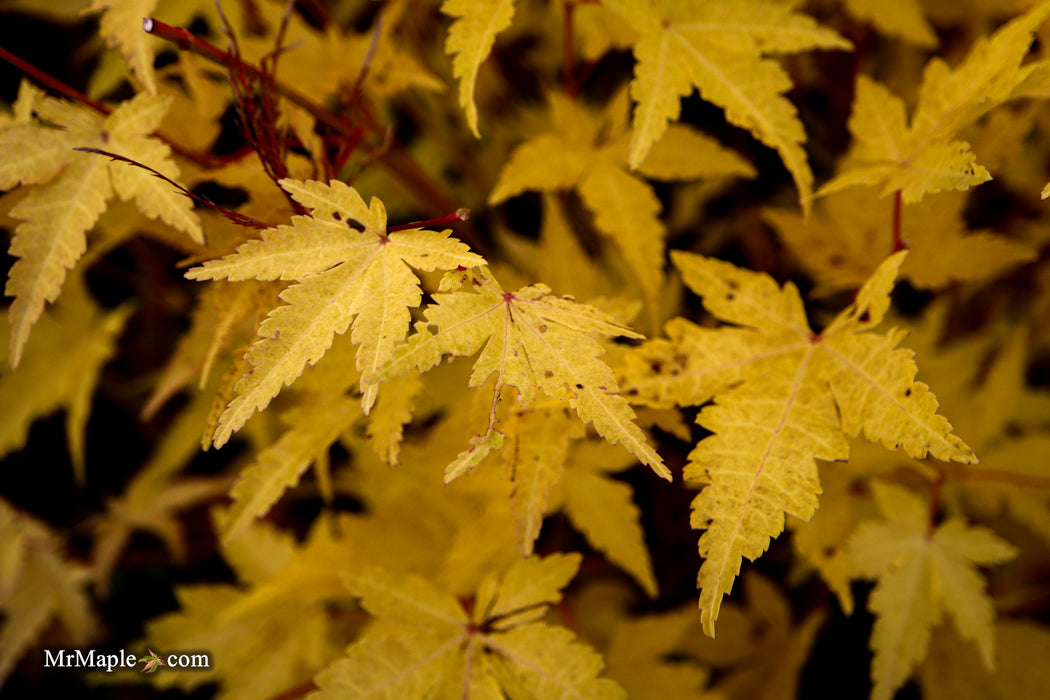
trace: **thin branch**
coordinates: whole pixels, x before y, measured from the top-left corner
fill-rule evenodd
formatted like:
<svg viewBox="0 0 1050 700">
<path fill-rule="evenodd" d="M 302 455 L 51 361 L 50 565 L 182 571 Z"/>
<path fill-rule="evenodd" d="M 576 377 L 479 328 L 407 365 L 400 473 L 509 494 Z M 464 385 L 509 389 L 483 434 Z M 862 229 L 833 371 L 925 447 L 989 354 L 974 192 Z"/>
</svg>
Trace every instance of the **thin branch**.
<svg viewBox="0 0 1050 700">
<path fill-rule="evenodd" d="M 259 68 L 238 58 L 227 51 L 222 50 L 185 29 L 172 26 L 154 18 L 144 18 L 143 29 L 148 33 L 176 44 L 180 49 L 196 53 L 211 61 L 229 68 L 235 68 L 260 79 L 266 78 L 264 72 Z M 321 122 L 338 132 L 348 136 L 352 132 L 353 125 L 343 118 L 289 86 L 275 80 L 275 88 L 283 96 L 309 112 Z"/>
<path fill-rule="evenodd" d="M 382 163 L 407 184 L 428 207 L 440 211 L 447 211 L 457 208 L 455 204 L 410 153 L 395 143 L 382 159 Z M 227 67 L 238 64 L 239 69 L 261 76 L 262 71 L 253 65 L 242 62 L 185 29 L 174 27 L 154 18 L 144 18 L 143 27 L 146 32 L 174 43 L 181 49 L 196 53 L 211 61 Z M 353 139 L 358 127 L 345 118 L 335 113 L 279 81 L 275 81 L 275 88 L 280 94 L 309 112 L 320 122 L 337 133 Z M 461 238 L 481 253 L 487 252 L 490 247 L 473 226 L 467 225 L 460 233 Z M 368 126 L 377 134 L 385 134 L 385 130 L 370 119 Z"/>
<path fill-rule="evenodd" d="M 108 107 L 43 71 L 0 46 L 0 58 L 12 65 L 37 82 L 53 91 L 61 94 L 72 100 L 83 104 L 105 115 L 109 115 L 112 110 Z"/>
<path fill-rule="evenodd" d="M 0 58 L 17 68 L 30 78 L 53 92 L 60 94 L 73 101 L 78 102 L 106 116 L 112 114 L 112 109 L 104 104 L 93 99 L 81 92 L 45 72 L 0 46 Z M 189 150 L 159 132 L 154 131 L 152 135 L 162 140 L 169 145 L 173 152 L 205 168 L 211 167 L 223 161 L 210 156 L 203 155 Z"/>
<path fill-rule="evenodd" d="M 246 63 L 241 60 L 239 46 L 232 27 L 219 5 L 218 10 L 229 45 L 227 53 L 231 58 L 227 72 L 243 134 L 258 156 L 264 171 L 283 195 L 294 212 L 301 215 L 307 215 L 307 209 L 279 185 L 280 181 L 290 176 L 285 161 L 287 150 L 284 136 L 278 131 L 279 109 L 275 73 L 292 7 L 292 0 L 288 0 L 272 51 L 261 59 L 262 70 L 256 72 L 244 70 Z"/>
<path fill-rule="evenodd" d="M 266 223 L 235 211 L 230 210 L 215 203 L 206 197 L 195 193 L 151 167 L 142 163 L 118 154 L 92 147 L 76 147 L 74 150 L 106 156 L 112 160 L 124 162 L 147 171 L 156 177 L 172 185 L 180 193 L 194 201 L 215 210 L 234 223 L 243 226 L 258 229 L 275 228 L 273 224 Z"/>
<path fill-rule="evenodd" d="M 462 208 L 444 216 L 422 221 L 414 222 L 392 226 L 387 228 L 387 233 L 405 230 L 429 227 L 434 228 L 444 226 L 452 223 L 456 221 L 467 221 L 470 216 L 470 209 Z"/>
</svg>

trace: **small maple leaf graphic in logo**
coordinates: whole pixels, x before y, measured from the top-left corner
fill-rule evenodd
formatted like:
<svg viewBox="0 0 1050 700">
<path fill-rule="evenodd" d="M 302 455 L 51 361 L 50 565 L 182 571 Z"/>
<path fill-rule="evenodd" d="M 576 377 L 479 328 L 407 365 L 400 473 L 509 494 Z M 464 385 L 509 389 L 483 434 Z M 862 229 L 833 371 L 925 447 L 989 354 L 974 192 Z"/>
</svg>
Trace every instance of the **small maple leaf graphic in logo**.
<svg viewBox="0 0 1050 700">
<path fill-rule="evenodd" d="M 148 649 L 148 656 L 138 660 L 146 665 L 142 670 L 143 673 L 153 673 L 159 666 L 166 666 L 152 649 Z"/>
</svg>

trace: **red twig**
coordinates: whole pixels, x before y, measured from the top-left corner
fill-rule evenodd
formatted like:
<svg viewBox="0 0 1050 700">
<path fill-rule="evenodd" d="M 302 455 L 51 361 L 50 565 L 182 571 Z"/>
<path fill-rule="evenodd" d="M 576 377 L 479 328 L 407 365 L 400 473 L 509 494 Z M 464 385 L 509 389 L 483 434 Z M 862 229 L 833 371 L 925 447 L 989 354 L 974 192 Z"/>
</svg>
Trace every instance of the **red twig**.
<svg viewBox="0 0 1050 700">
<path fill-rule="evenodd" d="M 181 49 L 190 51 L 229 68 L 233 67 L 257 78 L 264 78 L 264 73 L 260 68 L 242 61 L 237 57 L 196 36 L 187 30 L 169 25 L 153 18 L 144 18 L 143 27 L 146 32 L 174 43 Z M 310 112 L 319 121 L 340 133 L 347 134 L 353 129 L 349 122 L 287 85 L 276 82 L 275 87 L 278 92 L 289 100 Z"/>
<path fill-rule="evenodd" d="M 147 165 L 121 155 L 93 147 L 78 147 L 74 150 L 106 156 L 116 161 L 124 162 L 147 171 L 156 177 L 172 185 L 179 192 L 192 200 L 217 211 L 235 224 L 257 229 L 275 228 L 273 225 L 225 208 L 213 202 L 205 196 L 194 193 L 175 181 L 169 178 L 162 173 Z"/>
<path fill-rule="evenodd" d="M 456 208 L 456 204 L 419 164 L 408 151 L 394 143 L 382 158 L 382 163 L 407 184 L 428 208 L 439 211 L 448 211 Z M 163 39 L 173 42 L 181 49 L 191 51 L 228 68 L 235 62 L 241 63 L 240 68 L 248 73 L 261 74 L 260 69 L 239 60 L 186 30 L 172 26 L 152 18 L 145 18 L 143 24 L 145 31 Z M 281 82 L 275 80 L 275 88 L 280 94 L 309 112 L 321 123 L 336 133 L 353 140 L 361 137 L 360 126 L 354 124 Z M 469 225 L 460 232 L 460 237 L 478 251 L 484 252 L 490 247 L 473 227 Z M 385 136 L 386 131 L 371 118 L 366 125 L 375 133 Z M 371 116 L 365 111 L 366 118 Z"/>
<path fill-rule="evenodd" d="M 470 209 L 462 208 L 444 216 L 422 221 L 403 224 L 392 226 L 387 228 L 387 233 L 405 230 L 429 227 L 434 228 L 444 226 L 452 223 L 456 221 L 468 221 L 470 214 Z"/>
<path fill-rule="evenodd" d="M 112 109 L 106 105 L 97 101 L 45 72 L 0 46 L 0 58 L 17 68 L 34 81 L 54 92 L 60 94 L 73 101 L 78 102 L 106 116 L 112 113 Z M 173 152 L 205 168 L 212 166 L 222 161 L 213 157 L 196 153 L 187 149 L 159 132 L 154 132 L 153 135 L 167 143 Z"/>
<path fill-rule="evenodd" d="M 41 70 L 0 46 L 0 58 L 17 68 L 33 80 L 50 89 L 65 96 L 71 100 L 81 103 L 105 115 L 109 115 L 112 110 L 108 107 L 84 94 Z"/>
<path fill-rule="evenodd" d="M 286 140 L 278 128 L 279 114 L 275 73 L 292 7 L 289 0 L 276 36 L 273 50 L 261 60 L 262 68 L 258 70 L 241 60 L 236 36 L 225 15 L 219 10 L 230 49 L 226 52 L 230 59 L 227 65 L 229 82 L 233 91 L 243 134 L 257 154 L 265 172 L 280 190 L 295 213 L 306 216 L 307 210 L 280 186 L 279 181 L 290 176 L 285 161 L 287 153 Z"/>
</svg>

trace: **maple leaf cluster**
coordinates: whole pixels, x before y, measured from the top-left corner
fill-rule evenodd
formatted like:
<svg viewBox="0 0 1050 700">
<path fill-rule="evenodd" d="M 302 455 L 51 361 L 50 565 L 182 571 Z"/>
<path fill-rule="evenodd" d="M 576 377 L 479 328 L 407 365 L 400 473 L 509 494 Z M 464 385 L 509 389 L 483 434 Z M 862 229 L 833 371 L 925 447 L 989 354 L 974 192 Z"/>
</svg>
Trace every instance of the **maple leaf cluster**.
<svg viewBox="0 0 1050 700">
<path fill-rule="evenodd" d="M 1050 639 L 1041 577 L 1050 555 L 1050 406 L 1044 374 L 1050 345 L 1047 192 L 1050 1 L 993 2 L 708 0 L 283 2 L 276 0 L 94 0 L 83 13 L 32 0 L 0 10 L 38 27 L 85 26 L 96 39 L 80 51 L 98 58 L 88 76 L 49 74 L 4 45 L 12 36 L 0 27 L 0 58 L 18 69 L 0 114 L 0 225 L 8 237 L 6 340 L 0 379 L 0 681 L 18 694 L 38 679 L 37 648 L 117 644 L 142 652 L 145 674 L 67 674 L 54 683 L 135 684 L 190 692 L 209 684 L 220 698 L 788 698 L 821 695 L 830 664 L 871 668 L 835 693 L 888 700 L 910 683 L 922 697 L 1037 698 L 1047 694 Z M 164 650 L 207 650 L 212 666 L 190 674 L 160 663 Z M 56 440 L 48 415 L 66 416 Z"/>
</svg>

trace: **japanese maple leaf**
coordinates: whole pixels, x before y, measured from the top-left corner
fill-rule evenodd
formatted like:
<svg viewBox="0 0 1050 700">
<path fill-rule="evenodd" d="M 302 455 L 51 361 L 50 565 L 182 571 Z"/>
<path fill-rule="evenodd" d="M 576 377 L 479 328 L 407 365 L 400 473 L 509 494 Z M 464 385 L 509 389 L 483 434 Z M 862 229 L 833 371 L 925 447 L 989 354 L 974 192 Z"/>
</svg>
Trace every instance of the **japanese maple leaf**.
<svg viewBox="0 0 1050 700">
<path fill-rule="evenodd" d="M 762 213 L 798 261 L 818 283 L 814 295 L 858 287 L 867 279 L 882 257 L 893 249 L 893 231 L 885 223 L 893 220 L 894 202 L 888 198 L 880 198 L 877 189 L 870 187 L 853 187 L 818 200 L 814 215 L 806 218 L 786 209 L 768 209 Z M 901 219 L 900 236 L 910 252 L 901 269 L 901 277 L 920 289 L 940 289 L 954 282 L 997 278 L 1011 267 L 1035 259 L 1037 252 L 1025 243 L 986 231 L 968 231 L 964 216 L 968 192 L 941 192 L 906 208 Z"/>
<path fill-rule="evenodd" d="M 937 46 L 938 40 L 935 31 L 924 15 L 921 0 L 844 0 L 844 4 L 849 13 L 860 19 L 871 22 L 877 30 L 883 33 L 896 36 L 920 46 L 932 48 Z"/>
<path fill-rule="evenodd" d="M 559 555 L 519 560 L 500 577 L 490 576 L 478 586 L 472 609 L 468 610 L 452 595 L 419 576 L 398 574 L 376 567 L 366 567 L 345 575 L 346 586 L 361 599 L 361 606 L 377 619 L 347 650 L 346 656 L 317 675 L 318 700 L 333 700 L 337 698 L 502 697 L 616 699 L 626 697 L 621 688 L 610 680 L 596 677 L 602 668 L 601 657 L 566 630 L 540 621 L 550 605 L 562 600 L 561 589 L 572 579 L 579 565 L 579 554 Z"/>
<path fill-rule="evenodd" d="M 881 84 L 863 75 L 858 77 L 853 111 L 848 125 L 855 141 L 841 172 L 818 191 L 818 196 L 856 185 L 882 185 L 884 194 L 899 190 L 904 202 L 917 203 L 928 193 L 951 189 L 966 189 L 992 179 L 987 170 L 978 164 L 969 144 L 955 138 L 959 131 L 1012 97 L 1014 89 L 1021 85 L 1028 74 L 1021 69 L 1021 61 L 1028 52 L 1035 31 L 1050 15 L 1050 3 L 1044 2 L 999 29 L 988 39 L 979 39 L 961 64 L 952 69 L 941 58 L 933 57 L 926 65 L 915 111 L 909 124 L 904 101 Z"/>
<path fill-rule="evenodd" d="M 152 673 L 158 668 L 166 665 L 157 655 L 152 649 L 148 649 L 148 656 L 139 659 L 139 662 L 144 664 L 143 673 Z"/>
<path fill-rule="evenodd" d="M 523 556 L 531 556 L 546 515 L 562 510 L 593 547 L 632 576 L 650 596 L 656 597 L 657 587 L 631 487 L 622 481 L 612 478 L 612 474 L 635 466 L 633 456 L 601 440 L 584 440 L 584 427 L 560 401 L 549 406 L 510 410 L 504 421 L 508 445 L 502 451 L 504 473 L 514 485 L 510 495 L 510 505 L 518 547 Z"/>
<path fill-rule="evenodd" d="M 552 399 L 566 399 L 581 420 L 592 425 L 602 437 L 623 447 L 665 479 L 671 476 L 658 454 L 647 443 L 643 432 L 633 421 L 634 413 L 619 391 L 612 369 L 599 358 L 605 351 L 591 334 L 640 338 L 638 334 L 618 324 L 596 308 L 549 295 L 551 290 L 543 284 L 532 285 L 507 293 L 485 268 L 447 275 L 441 286 L 445 292 L 434 295 L 436 302 L 425 310 L 426 321 L 416 323 L 416 332 L 374 379 L 380 382 L 414 369 L 428 371 L 446 355 L 469 356 L 481 351 L 473 367 L 469 386 L 480 387 L 495 374 L 493 404 L 487 432 L 474 438 L 470 449 L 461 454 L 446 470 L 446 483 L 479 463 L 492 450 L 502 446 L 502 434 L 495 430 L 495 405 L 504 386 L 517 388 L 519 406 L 528 407 L 540 392 Z M 446 291 L 460 285 L 461 289 Z"/>
<path fill-rule="evenodd" d="M 496 35 L 510 25 L 514 14 L 514 0 L 445 0 L 441 8 L 442 12 L 455 18 L 449 28 L 445 47 L 446 53 L 453 55 L 453 75 L 460 81 L 459 94 L 460 105 L 465 110 L 468 124 L 475 136 L 480 138 L 477 109 L 474 94 L 478 71 L 494 45 Z"/>
<path fill-rule="evenodd" d="M 132 312 L 128 305 L 106 312 L 93 302 L 78 276 L 72 288 L 53 307 L 42 313 L 27 347 L 28 351 L 17 370 L 0 369 L 0 405 L 4 406 L 4 420 L 0 425 L 0 457 L 24 447 L 28 441 L 32 422 L 65 408 L 66 439 L 77 483 L 84 484 L 86 479 L 86 441 L 93 396 L 105 365 L 115 354 L 118 340 Z M 0 330 L 0 340 L 6 334 Z"/>
<path fill-rule="evenodd" d="M 419 280 L 412 268 L 429 271 L 480 266 L 485 260 L 469 251 L 466 245 L 443 232 L 413 229 L 387 233 L 385 207 L 374 197 L 368 206 L 354 189 L 336 180 L 329 183 L 284 179 L 280 184 L 294 199 L 312 211 L 312 216 L 294 216 L 291 224 L 262 232 L 262 239 L 250 241 L 222 259 L 209 261 L 187 272 L 189 279 L 270 280 L 298 280 L 279 295 L 286 304 L 273 310 L 259 328 L 259 340 L 248 350 L 247 359 L 252 368 L 235 386 L 237 395 L 219 418 L 213 441 L 218 448 L 258 410 L 262 410 L 285 385 L 293 382 L 308 364 L 314 365 L 330 347 L 334 335 L 350 330 L 352 342 L 358 344 L 357 367 L 363 377 L 368 377 L 393 356 L 394 346 L 408 334 L 411 308 L 419 305 L 421 298 Z M 363 380 L 362 407 L 367 414 L 376 399 L 378 386 Z"/>
<path fill-rule="evenodd" d="M 143 213 L 183 231 L 199 242 L 203 241 L 202 229 L 188 199 L 145 170 L 112 163 L 93 155 L 72 150 L 78 147 L 105 148 L 144 164 L 171 178 L 179 176 L 167 145 L 148 135 L 158 126 L 172 100 L 141 94 L 115 108 L 107 117 L 79 105 L 37 94 L 23 110 L 23 118 L 0 128 L 0 191 L 19 185 L 33 185 L 28 194 L 11 209 L 10 216 L 24 221 L 16 227 L 9 251 L 17 259 L 10 271 L 4 294 L 15 297 L 8 314 L 12 328 L 9 359 L 12 368 L 18 365 L 32 328 L 47 305 L 58 297 L 67 272 L 87 250 L 86 232 L 96 223 L 114 192 L 123 200 L 133 200 Z"/>
<path fill-rule="evenodd" d="M 526 141 L 512 152 L 489 199 L 490 203 L 497 204 L 526 190 L 553 191 L 570 187 L 578 193 L 585 207 L 593 213 L 595 228 L 616 242 L 651 311 L 657 308 L 663 282 L 665 227 L 659 218 L 660 202 L 652 188 L 641 176 L 662 180 L 677 180 L 722 176 L 754 176 L 755 170 L 738 155 L 698 131 L 683 125 L 671 125 L 638 166 L 638 174 L 627 169 L 627 94 L 622 92 L 612 99 L 604 115 L 597 115 L 573 100 L 558 94 L 548 96 L 553 130 Z"/>
<path fill-rule="evenodd" d="M 849 541 L 848 556 L 852 574 L 877 581 L 868 604 L 876 616 L 870 644 L 875 654 L 872 666 L 873 700 L 890 700 L 915 667 L 926 655 L 932 630 L 948 612 L 960 636 L 976 643 L 985 667 L 991 669 L 994 665 L 993 627 L 995 612 L 975 565 L 1003 562 L 1016 556 L 1017 550 L 985 527 L 967 526 L 962 518 L 952 518 L 931 530 L 927 504 L 903 488 L 873 482 L 874 496 L 883 521 L 867 521 L 859 527 Z"/>
<path fill-rule="evenodd" d="M 71 646 L 84 646 L 98 634 L 100 625 L 93 612 L 91 599 L 86 588 L 91 576 L 85 567 L 66 558 L 64 551 L 66 547 L 59 535 L 28 514 L 15 509 L 5 500 L 0 498 L 0 651 L 0 684 L 4 683 L 18 664 L 19 659 L 45 635 L 47 640 L 61 639 Z"/>
<path fill-rule="evenodd" d="M 630 92 L 636 102 L 629 165 L 636 169 L 673 120 L 679 119 L 681 99 L 698 89 L 702 98 L 724 109 L 729 122 L 749 130 L 757 139 L 778 152 L 796 184 L 803 206 L 808 206 L 813 178 L 804 149 L 805 133 L 794 107 L 783 95 L 793 84 L 785 71 L 766 54 L 797 52 L 814 48 L 849 49 L 852 45 L 833 31 L 819 27 L 811 18 L 791 11 L 788 5 L 761 0 L 712 0 L 690 3 L 649 0 L 610 0 L 606 4 L 640 34 L 633 51 L 637 62 Z"/>
<path fill-rule="evenodd" d="M 798 290 L 791 282 L 780 288 L 769 276 L 689 253 L 671 253 L 687 285 L 701 297 L 709 313 L 734 327 L 703 328 L 678 317 L 666 326 L 670 339 L 649 342 L 627 358 L 626 394 L 655 405 L 698 405 L 715 400 L 701 411 L 696 421 L 715 434 L 701 441 L 690 455 L 684 478 L 707 484 L 693 502 L 692 526 L 705 531 L 698 544 L 704 560 L 699 573 L 700 605 L 705 631 L 712 636 L 722 597 L 730 591 L 744 557 L 754 561 L 783 530 L 785 513 L 807 520 L 816 512 L 820 490 L 815 459 L 844 460 L 850 455 L 846 437 L 863 432 L 867 438 L 915 457 L 930 456 L 967 463 L 976 461 L 972 451 L 954 434 L 948 421 L 936 413 L 937 401 L 926 385 L 915 381 L 916 368 L 911 351 L 897 347 L 905 333 L 896 329 L 880 334 L 868 332 L 881 321 L 889 306 L 889 295 L 906 252 L 887 257 L 857 294 L 855 302 L 819 334 L 810 329 Z"/>
</svg>

